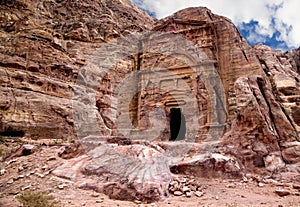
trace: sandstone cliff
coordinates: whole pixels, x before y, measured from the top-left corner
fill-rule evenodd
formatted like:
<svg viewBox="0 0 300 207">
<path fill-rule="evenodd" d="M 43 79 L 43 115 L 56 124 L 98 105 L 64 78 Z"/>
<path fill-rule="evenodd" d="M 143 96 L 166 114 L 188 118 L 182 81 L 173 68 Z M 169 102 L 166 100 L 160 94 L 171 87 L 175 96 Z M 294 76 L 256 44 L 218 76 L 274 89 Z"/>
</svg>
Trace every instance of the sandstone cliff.
<svg viewBox="0 0 300 207">
<path fill-rule="evenodd" d="M 0 40 L 1 53 L 0 58 L 0 92 L 0 127 L 1 135 L 14 136 L 22 136 L 44 138 L 72 139 L 76 137 L 74 130 L 74 125 L 72 117 L 72 106 L 73 88 L 78 72 L 90 54 L 104 42 L 116 37 L 136 31 L 140 32 L 151 27 L 153 20 L 146 14 L 135 7 L 128 0 L 98 1 L 58 1 L 36 1 L 8 0 L 1 1 L 0 8 L 1 13 L 0 20 L 1 25 Z"/>
<path fill-rule="evenodd" d="M 250 47 L 230 20 L 214 14 L 207 8 L 191 8 L 180 11 L 169 17 L 158 21 L 154 20 L 127 1 L 122 0 L 100 1 L 34 1 L 8 0 L 1 1 L 0 66 L 0 135 L 43 138 L 73 139 L 77 137 L 74 121 L 72 103 L 74 99 L 74 86 L 79 76 L 83 75 L 83 70 L 93 66 L 88 63 L 95 52 L 104 56 L 113 47 L 98 51 L 102 46 L 115 40 L 111 46 L 128 41 L 128 51 L 125 47 L 123 53 L 135 51 L 117 64 L 114 69 L 104 77 L 96 90 L 92 87 L 85 91 L 92 90 L 95 101 L 91 107 L 97 122 L 96 126 L 88 120 L 83 126 L 88 128 L 80 134 L 80 138 L 97 132 L 102 136 L 113 136 L 120 135 L 116 128 L 116 116 L 119 116 L 119 126 L 136 126 L 139 130 L 129 130 L 128 135 L 133 136 L 141 129 L 145 129 L 151 125 L 148 119 L 150 111 L 158 105 L 165 106 L 165 113 L 169 113 L 171 108 L 181 106 L 187 123 L 187 136 L 192 142 L 220 141 L 222 146 L 220 152 L 232 155 L 238 159 L 242 167 L 247 170 L 267 169 L 274 172 L 286 166 L 300 161 L 299 149 L 300 145 L 300 100 L 299 49 L 285 53 L 274 51 L 263 45 Z M 176 75 L 176 80 L 165 72 L 161 72 L 158 78 L 142 72 L 125 87 L 124 95 L 131 87 L 134 93 L 135 86 L 140 87 L 137 96 L 131 99 L 129 105 L 115 104 L 114 94 L 124 78 L 133 71 L 145 71 L 152 68 L 166 68 Z M 199 73 L 193 71 L 191 65 L 179 58 L 174 39 L 170 38 L 172 34 L 179 35 L 192 44 L 193 55 L 202 54 L 204 58 L 194 66 Z M 120 38 L 121 42 L 116 38 L 143 31 L 152 31 L 147 37 L 136 39 Z M 170 136 L 170 128 L 166 126 L 158 140 L 166 141 Z M 163 94 L 158 90 L 161 86 L 176 92 Z M 197 105 L 198 119 L 194 123 L 194 111 L 188 110 Z M 189 88 L 192 98 L 186 96 L 181 86 Z M 164 115 L 160 110 L 154 115 L 158 120 Z M 129 125 L 125 124 L 126 116 L 121 116 L 129 113 Z M 153 131 L 148 131 L 146 137 L 153 135 Z M 101 129 L 93 132 L 93 127 Z"/>
</svg>

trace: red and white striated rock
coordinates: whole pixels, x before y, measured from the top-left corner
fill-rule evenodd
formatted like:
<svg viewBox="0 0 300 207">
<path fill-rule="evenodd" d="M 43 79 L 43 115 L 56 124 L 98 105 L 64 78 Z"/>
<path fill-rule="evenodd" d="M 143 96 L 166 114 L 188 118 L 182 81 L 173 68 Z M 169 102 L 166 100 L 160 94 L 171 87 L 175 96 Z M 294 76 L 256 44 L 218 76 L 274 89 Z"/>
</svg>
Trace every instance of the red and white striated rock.
<svg viewBox="0 0 300 207">
<path fill-rule="evenodd" d="M 74 181 L 77 186 L 81 188 L 94 190 L 98 192 L 104 193 L 113 199 L 128 200 L 134 201 L 138 200 L 146 202 L 151 202 L 164 199 L 168 194 L 168 188 L 172 178 L 166 157 L 156 149 L 142 144 L 119 145 L 117 144 L 102 144 L 89 152 L 88 155 L 85 155 L 67 160 L 53 172 L 54 175 Z"/>
</svg>

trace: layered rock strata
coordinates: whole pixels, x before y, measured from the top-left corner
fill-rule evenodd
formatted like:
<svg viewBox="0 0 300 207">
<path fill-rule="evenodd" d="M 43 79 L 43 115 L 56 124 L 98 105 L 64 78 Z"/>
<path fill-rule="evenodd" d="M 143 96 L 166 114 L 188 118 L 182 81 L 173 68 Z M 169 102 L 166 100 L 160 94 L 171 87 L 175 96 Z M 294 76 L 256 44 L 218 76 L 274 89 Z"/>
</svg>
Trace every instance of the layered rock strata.
<svg viewBox="0 0 300 207">
<path fill-rule="evenodd" d="M 133 32 L 139 32 L 150 28 L 154 20 L 127 1 L 82 1 L 78 0 L 74 1 L 20 1 L 16 1 L 1 1 L 0 8 L 1 13 L 0 20 L 1 25 L 0 40 L 1 53 L 0 58 L 0 111 L 0 134 L 7 136 L 22 136 L 43 138 L 74 139 L 76 135 L 72 112 L 72 104 L 73 90 L 80 68 L 84 65 L 90 54 L 94 52 L 102 44 L 114 38 Z"/>
</svg>

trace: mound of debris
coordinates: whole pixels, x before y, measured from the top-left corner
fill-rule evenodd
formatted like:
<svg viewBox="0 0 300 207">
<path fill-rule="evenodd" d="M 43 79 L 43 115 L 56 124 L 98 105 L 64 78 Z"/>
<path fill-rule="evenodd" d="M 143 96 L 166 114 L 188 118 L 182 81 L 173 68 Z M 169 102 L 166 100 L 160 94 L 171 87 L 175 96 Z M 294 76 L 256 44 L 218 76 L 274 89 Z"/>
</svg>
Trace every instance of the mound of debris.
<svg viewBox="0 0 300 207">
<path fill-rule="evenodd" d="M 204 190 L 208 187 L 191 177 L 187 176 L 182 176 L 184 177 L 176 176 L 178 177 L 174 177 L 173 181 L 170 183 L 169 188 L 169 192 L 176 196 L 184 196 L 189 197 L 193 196 L 202 197 L 204 194 Z"/>
</svg>

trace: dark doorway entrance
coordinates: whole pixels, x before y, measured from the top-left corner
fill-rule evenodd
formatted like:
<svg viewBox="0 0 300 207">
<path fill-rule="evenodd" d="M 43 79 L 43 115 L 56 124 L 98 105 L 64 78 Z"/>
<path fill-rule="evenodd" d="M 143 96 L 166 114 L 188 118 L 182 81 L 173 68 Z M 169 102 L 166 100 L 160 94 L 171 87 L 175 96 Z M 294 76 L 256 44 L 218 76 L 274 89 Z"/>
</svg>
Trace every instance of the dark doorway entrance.
<svg viewBox="0 0 300 207">
<path fill-rule="evenodd" d="M 181 108 L 171 108 L 170 111 L 170 133 L 171 135 L 169 140 L 172 141 L 178 140 L 182 140 L 185 138 L 186 128 L 186 123 L 184 115 L 182 113 Z"/>
</svg>

